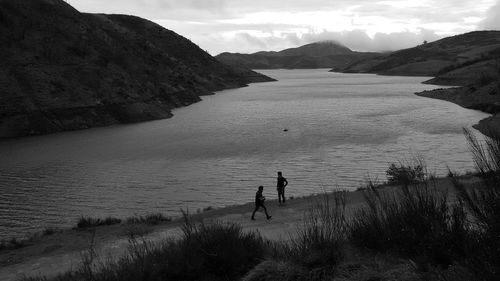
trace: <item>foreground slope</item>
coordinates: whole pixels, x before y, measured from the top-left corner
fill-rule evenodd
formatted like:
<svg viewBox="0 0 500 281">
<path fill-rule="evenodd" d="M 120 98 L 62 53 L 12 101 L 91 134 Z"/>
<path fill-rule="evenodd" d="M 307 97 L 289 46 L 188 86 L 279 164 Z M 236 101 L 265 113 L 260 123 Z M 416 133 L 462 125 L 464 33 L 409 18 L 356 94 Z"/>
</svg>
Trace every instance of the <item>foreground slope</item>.
<svg viewBox="0 0 500 281">
<path fill-rule="evenodd" d="M 273 79 L 243 68 L 236 69 L 219 62 L 187 39 L 150 21 L 133 16 L 80 13 L 62 0 L 0 0 L 0 138 L 38 134 L 170 117 L 172 108 L 188 105 L 200 100 L 200 95 L 206 95 L 218 90 L 244 86 L 248 83 L 268 81 Z"/>
</svg>

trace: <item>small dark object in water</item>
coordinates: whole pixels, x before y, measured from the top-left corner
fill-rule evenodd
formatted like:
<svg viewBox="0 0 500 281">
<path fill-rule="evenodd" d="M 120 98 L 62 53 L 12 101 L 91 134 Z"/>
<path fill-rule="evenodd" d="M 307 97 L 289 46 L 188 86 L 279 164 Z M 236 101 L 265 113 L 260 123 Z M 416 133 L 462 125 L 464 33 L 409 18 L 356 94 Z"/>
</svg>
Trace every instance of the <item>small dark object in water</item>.
<svg viewBox="0 0 500 281">
<path fill-rule="evenodd" d="M 283 131 L 286 132 L 288 132 L 288 129 L 284 129 Z"/>
</svg>

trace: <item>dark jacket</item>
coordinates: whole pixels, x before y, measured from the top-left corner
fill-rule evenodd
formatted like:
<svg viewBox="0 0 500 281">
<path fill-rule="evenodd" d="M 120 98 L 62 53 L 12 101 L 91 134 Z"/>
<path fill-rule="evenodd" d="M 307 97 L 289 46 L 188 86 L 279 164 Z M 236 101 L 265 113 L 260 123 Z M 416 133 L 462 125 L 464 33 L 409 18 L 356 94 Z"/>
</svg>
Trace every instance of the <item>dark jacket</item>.
<svg viewBox="0 0 500 281">
<path fill-rule="evenodd" d="M 288 185 L 288 183 L 286 179 L 287 178 L 282 177 L 278 177 L 277 180 L 277 187 L 279 188 L 283 188 Z"/>
<path fill-rule="evenodd" d="M 260 190 L 256 192 L 255 200 L 255 204 L 258 205 L 262 205 L 264 203 L 265 199 L 265 198 L 262 194 L 262 190 L 261 192 Z"/>
</svg>

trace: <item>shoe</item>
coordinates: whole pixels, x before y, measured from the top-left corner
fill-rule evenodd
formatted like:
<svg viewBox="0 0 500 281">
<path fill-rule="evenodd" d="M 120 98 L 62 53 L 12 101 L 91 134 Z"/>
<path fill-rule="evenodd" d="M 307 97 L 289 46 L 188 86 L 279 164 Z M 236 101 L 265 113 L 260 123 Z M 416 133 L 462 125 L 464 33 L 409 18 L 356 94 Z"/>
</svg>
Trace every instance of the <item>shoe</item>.
<svg viewBox="0 0 500 281">
<path fill-rule="evenodd" d="M 256 219 L 252 217 L 251 220 L 255 220 Z"/>
<path fill-rule="evenodd" d="M 272 216 L 268 216 L 267 219 L 268 220 L 272 218 Z"/>
</svg>

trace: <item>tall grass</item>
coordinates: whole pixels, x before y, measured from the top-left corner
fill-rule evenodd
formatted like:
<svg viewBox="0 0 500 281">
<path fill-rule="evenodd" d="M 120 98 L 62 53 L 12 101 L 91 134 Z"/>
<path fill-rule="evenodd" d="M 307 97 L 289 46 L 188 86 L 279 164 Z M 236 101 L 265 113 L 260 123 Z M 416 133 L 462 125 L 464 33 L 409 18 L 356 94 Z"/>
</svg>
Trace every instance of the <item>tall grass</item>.
<svg viewBox="0 0 500 281">
<path fill-rule="evenodd" d="M 471 217 L 471 222 L 474 232 L 475 239 L 471 243 L 474 249 L 470 253 L 471 258 L 468 259 L 468 263 L 471 268 L 486 280 L 500 280 L 500 138 L 497 136 L 492 138 L 487 137 L 482 141 L 478 140 L 471 130 L 465 129 L 463 130 L 469 144 L 473 157 L 475 165 L 479 173 L 480 181 L 470 186 L 465 186 L 458 179 L 454 178 L 453 182 L 458 192 L 459 199 L 467 209 Z"/>
<path fill-rule="evenodd" d="M 151 214 L 147 214 L 144 216 L 138 216 L 130 217 L 126 219 L 127 224 L 142 224 L 157 225 L 164 222 L 168 222 L 172 221 L 172 218 L 164 215 L 161 213 L 149 213 Z"/>
<path fill-rule="evenodd" d="M 229 224 L 218 222 L 208 224 L 193 221 L 186 214 L 184 223 L 182 227 L 183 233 L 179 240 L 166 240 L 159 244 L 154 244 L 143 239 L 130 238 L 128 254 L 115 261 L 97 259 L 92 247 L 82 255 L 82 264 L 78 269 L 59 276 L 53 280 L 64 281 L 134 281 L 138 280 L 149 281 L 172 280 L 237 280 L 262 260 L 265 252 L 266 242 L 256 232 L 243 232 L 241 227 L 235 224 Z M 35 281 L 48 280 L 44 278 L 28 278 L 27 280 Z"/>
<path fill-rule="evenodd" d="M 422 266 L 429 264 L 448 266 L 465 255 L 464 243 L 468 236 L 468 227 L 464 210 L 460 205 L 448 205 L 448 193 L 439 191 L 431 181 L 423 181 L 415 184 L 405 183 L 393 193 L 377 189 L 370 189 L 365 192 L 366 207 L 358 211 L 354 216 L 350 224 L 350 241 L 356 246 L 380 252 L 392 252 L 405 257 L 412 258 L 417 263 Z M 420 169 L 425 172 L 425 166 Z"/>
<path fill-rule="evenodd" d="M 346 196 L 345 192 L 337 192 L 330 195 L 324 194 L 309 208 L 304 217 L 303 224 L 298 229 L 296 235 L 292 237 L 288 243 L 284 242 L 278 246 L 278 253 L 275 258 L 276 259 L 287 264 L 295 265 L 295 268 L 302 268 L 304 280 L 320 280 L 326 276 L 332 276 L 335 272 L 339 264 L 344 260 L 345 256 L 347 241 L 346 233 L 347 225 L 345 217 L 345 212 Z M 300 272 L 295 269 L 295 273 Z"/>
<path fill-rule="evenodd" d="M 96 226 L 110 225 L 119 224 L 121 223 L 121 219 L 111 217 L 107 217 L 104 219 L 89 217 L 87 217 L 81 216 L 77 223 L 77 228 L 81 229 L 83 228 L 98 227 Z"/>
</svg>

